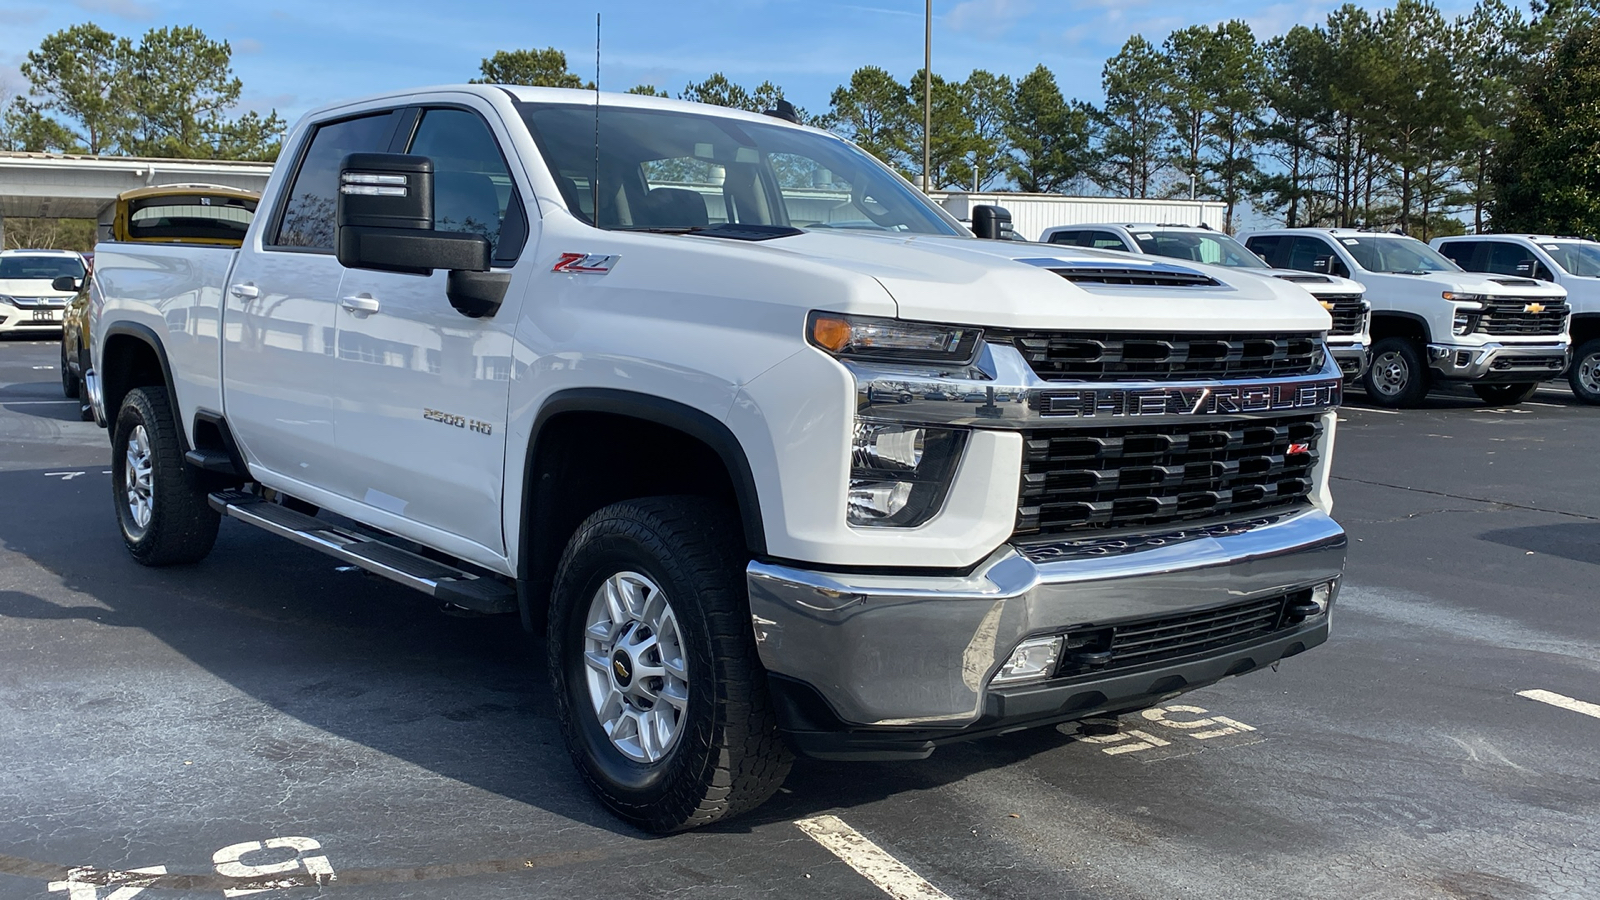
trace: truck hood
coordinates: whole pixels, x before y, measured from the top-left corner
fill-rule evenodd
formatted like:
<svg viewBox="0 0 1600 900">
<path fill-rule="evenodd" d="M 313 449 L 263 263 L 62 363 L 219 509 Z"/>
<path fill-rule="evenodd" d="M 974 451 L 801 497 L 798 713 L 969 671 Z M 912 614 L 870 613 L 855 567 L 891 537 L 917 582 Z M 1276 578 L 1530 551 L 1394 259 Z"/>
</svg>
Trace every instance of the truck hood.
<svg viewBox="0 0 1600 900">
<path fill-rule="evenodd" d="M 0 279 L 0 296 L 15 297 L 62 299 L 69 299 L 75 295 L 70 292 L 55 291 L 51 285 L 51 280 L 43 279 Z"/>
<path fill-rule="evenodd" d="M 1266 273 L 1285 281 L 1296 284 L 1316 296 L 1360 294 L 1365 292 L 1365 286 L 1359 282 L 1338 276 L 1313 273 L 1293 269 L 1274 268 L 1266 270 Z"/>
<path fill-rule="evenodd" d="M 1448 291 L 1466 294 L 1481 294 L 1508 297 L 1551 298 L 1565 298 L 1566 290 L 1556 284 L 1511 276 L 1491 275 L 1473 272 L 1432 272 L 1420 275 L 1362 272 L 1362 277 L 1370 290 L 1377 291 L 1380 285 L 1385 291 L 1406 290 L 1433 294 L 1432 299 L 1439 299 L 1438 292 Z"/>
<path fill-rule="evenodd" d="M 1239 275 L 1239 270 L 1064 246 L 955 237 L 814 231 L 759 245 L 773 251 L 798 255 L 873 277 L 890 293 L 903 319 L 1010 328 L 1094 330 L 1293 331 L 1326 331 L 1331 323 L 1328 313 L 1301 288 L 1272 278 Z M 1111 281 L 1135 281 L 1131 284 L 1106 283 L 1096 270 L 1113 270 Z M 817 298 L 818 308 L 827 307 L 826 298 Z M 1182 281 L 1210 281 L 1206 284 L 1186 285 Z"/>
</svg>

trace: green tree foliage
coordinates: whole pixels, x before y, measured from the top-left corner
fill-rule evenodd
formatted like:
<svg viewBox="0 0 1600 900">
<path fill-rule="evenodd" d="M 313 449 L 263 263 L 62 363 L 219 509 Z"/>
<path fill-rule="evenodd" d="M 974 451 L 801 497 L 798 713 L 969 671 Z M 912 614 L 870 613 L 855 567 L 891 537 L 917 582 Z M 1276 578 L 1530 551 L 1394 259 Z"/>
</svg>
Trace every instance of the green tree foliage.
<svg viewBox="0 0 1600 900">
<path fill-rule="evenodd" d="M 628 89 L 626 93 L 638 95 L 666 98 L 670 96 L 666 91 L 657 89 L 654 85 L 646 84 L 641 84 Z"/>
<path fill-rule="evenodd" d="M 593 88 L 593 83 L 586 83 L 581 77 L 568 71 L 568 61 L 565 53 L 553 47 L 542 49 L 496 51 L 491 57 L 481 60 L 480 77 L 473 79 L 469 83 L 515 85 L 566 88 Z"/>
<path fill-rule="evenodd" d="M 1529 74 L 1504 138 L 1490 168 L 1495 191 L 1494 223 L 1497 230 L 1580 235 L 1600 235 L 1600 119 L 1593 111 L 1600 107 L 1600 25 L 1593 20 L 1563 23 L 1550 49 Z"/>
<path fill-rule="evenodd" d="M 971 186 L 976 181 L 978 189 L 982 190 L 1005 180 L 1013 162 L 1009 123 L 1014 119 L 1013 99 L 1014 85 L 1009 77 L 996 75 L 984 70 L 974 70 L 959 86 L 962 105 L 962 124 L 967 126 L 966 147 L 961 159 L 951 165 L 947 178 L 954 184 Z"/>
<path fill-rule="evenodd" d="M 920 114 L 907 86 L 879 67 L 867 66 L 852 73 L 849 83 L 834 90 L 830 99 L 829 122 L 833 129 L 885 163 L 904 172 L 911 172 L 911 121 L 914 116 L 920 121 Z M 920 168 L 920 149 L 918 149 L 916 167 Z"/>
<path fill-rule="evenodd" d="M 20 68 L 29 82 L 28 98 L 16 98 L 5 113 L 3 131 L 8 145 L 41 150 L 77 150 L 162 157 L 274 160 L 285 124 L 274 112 L 230 117 L 242 94 L 242 82 L 232 73 L 229 43 L 212 40 L 194 26 L 151 29 L 137 45 L 91 24 L 74 26 L 46 37 Z"/>
<path fill-rule="evenodd" d="M 58 114 L 62 119 L 50 118 L 57 129 L 72 133 L 75 141 L 93 155 L 109 151 L 133 122 L 128 100 L 129 62 L 135 50 L 130 41 L 92 24 L 82 24 L 48 35 L 37 50 L 30 51 L 20 68 L 30 85 L 29 95 L 37 100 L 34 115 Z"/>
<path fill-rule="evenodd" d="M 1170 138 L 1170 129 L 1163 113 L 1170 108 L 1166 88 L 1173 80 L 1166 57 L 1140 35 L 1134 35 L 1103 67 L 1102 82 L 1107 100 L 1096 116 L 1102 131 L 1100 152 L 1101 166 L 1096 178 L 1104 186 L 1127 198 L 1148 198 L 1156 180 L 1166 167 L 1164 150 Z"/>
<path fill-rule="evenodd" d="M 1080 179 L 1093 168 L 1091 110 L 1084 104 L 1067 102 L 1063 96 L 1052 73 L 1040 65 L 1017 83 L 1011 102 L 1011 118 L 1007 125 L 1007 136 L 1013 151 L 1008 174 L 1022 192 L 1058 192 Z"/>
</svg>

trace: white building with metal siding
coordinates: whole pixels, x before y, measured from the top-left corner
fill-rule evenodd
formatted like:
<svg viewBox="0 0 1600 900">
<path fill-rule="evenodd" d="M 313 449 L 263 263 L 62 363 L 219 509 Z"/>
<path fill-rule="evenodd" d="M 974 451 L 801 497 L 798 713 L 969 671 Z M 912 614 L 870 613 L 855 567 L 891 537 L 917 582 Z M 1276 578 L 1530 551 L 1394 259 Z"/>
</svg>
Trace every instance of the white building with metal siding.
<svg viewBox="0 0 1600 900">
<path fill-rule="evenodd" d="M 1019 236 L 1031 241 L 1038 240 L 1046 228 L 1062 225 L 1109 223 L 1152 223 L 1196 226 L 1203 225 L 1218 230 L 1224 228 L 1225 204 L 1213 201 L 1123 199 L 1106 197 L 1073 197 L 1055 194 L 939 192 L 930 195 L 960 220 L 970 222 L 972 205 L 1000 205 L 1011 214 L 1014 229 Z"/>
</svg>

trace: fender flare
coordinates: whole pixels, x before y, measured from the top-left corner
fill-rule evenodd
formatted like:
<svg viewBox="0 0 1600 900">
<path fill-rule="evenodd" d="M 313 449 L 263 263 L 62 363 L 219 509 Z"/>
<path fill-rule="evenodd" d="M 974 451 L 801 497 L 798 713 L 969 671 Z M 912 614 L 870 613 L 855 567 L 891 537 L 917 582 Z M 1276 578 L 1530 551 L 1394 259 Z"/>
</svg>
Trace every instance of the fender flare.
<svg viewBox="0 0 1600 900">
<path fill-rule="evenodd" d="M 519 540 L 526 545 L 530 532 L 535 485 L 534 472 L 540 436 L 545 425 L 557 415 L 575 412 L 596 412 L 630 417 L 675 429 L 709 446 L 723 462 L 733 486 L 747 547 L 754 557 L 764 556 L 766 552 L 765 532 L 754 475 L 743 448 L 731 430 L 722 422 L 694 407 L 658 396 L 608 388 L 575 388 L 556 392 L 546 399 L 535 418 L 526 452 L 521 499 Z M 520 552 L 518 559 L 518 578 L 522 581 L 529 579 L 530 553 Z"/>
<path fill-rule="evenodd" d="M 1394 318 L 1403 319 L 1414 323 L 1421 327 L 1424 337 L 1424 342 L 1433 341 L 1432 328 L 1427 319 L 1416 313 L 1392 310 L 1372 310 L 1373 329 L 1376 330 L 1376 324 L 1380 318 Z"/>
<path fill-rule="evenodd" d="M 105 369 L 104 348 L 112 343 L 112 338 L 122 336 L 137 340 L 147 345 L 156 355 L 166 389 L 175 413 L 179 407 L 170 362 L 159 335 L 148 326 L 136 322 L 116 321 L 107 326 L 103 337 L 100 368 Z M 177 424 L 182 451 L 186 452 L 191 448 L 187 429 L 180 420 Z M 114 428 L 118 410 L 112 408 L 109 392 L 106 396 L 106 415 L 109 425 Z M 106 372 L 101 371 L 101 384 L 105 385 Z"/>
</svg>

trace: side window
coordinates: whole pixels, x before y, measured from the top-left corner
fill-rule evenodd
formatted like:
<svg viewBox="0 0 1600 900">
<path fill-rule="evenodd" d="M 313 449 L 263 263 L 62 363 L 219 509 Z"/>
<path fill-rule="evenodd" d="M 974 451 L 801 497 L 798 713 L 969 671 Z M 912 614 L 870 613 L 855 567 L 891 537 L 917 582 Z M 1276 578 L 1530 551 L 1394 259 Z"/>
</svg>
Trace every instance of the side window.
<svg viewBox="0 0 1600 900">
<path fill-rule="evenodd" d="M 1532 252 L 1516 244 L 1505 241 L 1490 241 L 1485 268 L 1488 272 L 1511 276 L 1534 277 L 1535 261 Z"/>
<path fill-rule="evenodd" d="M 1276 265 L 1275 258 L 1282 240 L 1282 236 L 1274 235 L 1252 237 L 1246 240 L 1247 248 L 1263 259 L 1269 265 Z"/>
<path fill-rule="evenodd" d="M 514 260 L 526 233 L 521 206 L 507 164 L 487 123 L 476 113 L 458 109 L 429 109 L 424 113 L 407 152 L 432 158 L 434 165 L 434 228 L 441 231 L 481 234 L 491 242 L 495 261 Z M 503 237 L 507 246 L 500 247 Z"/>
<path fill-rule="evenodd" d="M 1087 233 L 1088 240 L 1079 243 L 1097 249 L 1124 251 L 1130 250 L 1123 240 L 1114 233 L 1105 231 L 1093 231 Z"/>
<path fill-rule="evenodd" d="M 1283 267 L 1298 270 L 1323 274 L 1342 274 L 1347 270 L 1331 246 L 1319 238 L 1309 237 L 1295 237 L 1289 239 L 1290 242 Z"/>
<path fill-rule="evenodd" d="M 1058 231 L 1051 235 L 1048 243 L 1067 245 L 1082 245 L 1081 239 L 1084 233 L 1079 231 Z"/>
<path fill-rule="evenodd" d="M 1440 253 L 1468 271 L 1473 271 L 1474 254 L 1483 242 L 1462 240 L 1445 242 L 1439 246 Z"/>
<path fill-rule="evenodd" d="M 334 246 L 335 212 L 339 166 L 345 155 L 356 152 L 382 152 L 387 150 L 394 127 L 393 110 L 317 126 L 299 168 L 292 181 L 277 232 L 271 244 L 275 246 L 332 250 Z"/>
</svg>

